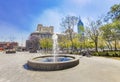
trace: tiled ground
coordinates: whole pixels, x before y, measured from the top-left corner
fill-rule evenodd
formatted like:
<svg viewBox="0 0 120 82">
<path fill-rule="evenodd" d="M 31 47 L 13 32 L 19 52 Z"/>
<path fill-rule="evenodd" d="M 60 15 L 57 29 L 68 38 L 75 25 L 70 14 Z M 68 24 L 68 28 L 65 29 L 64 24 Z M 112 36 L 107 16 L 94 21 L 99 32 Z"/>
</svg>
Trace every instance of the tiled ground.
<svg viewBox="0 0 120 82">
<path fill-rule="evenodd" d="M 2 52 L 0 52 L 0 82 L 120 82 L 120 61 L 116 60 L 110 59 L 99 57 L 89 57 L 91 58 L 84 57 L 80 57 L 80 64 L 77 66 L 69 69 L 57 71 L 33 71 L 25 69 L 24 66 L 28 59 L 41 55 L 40 53 L 34 54 L 30 54 L 27 52 L 19 52 L 16 54 L 6 54 Z"/>
</svg>

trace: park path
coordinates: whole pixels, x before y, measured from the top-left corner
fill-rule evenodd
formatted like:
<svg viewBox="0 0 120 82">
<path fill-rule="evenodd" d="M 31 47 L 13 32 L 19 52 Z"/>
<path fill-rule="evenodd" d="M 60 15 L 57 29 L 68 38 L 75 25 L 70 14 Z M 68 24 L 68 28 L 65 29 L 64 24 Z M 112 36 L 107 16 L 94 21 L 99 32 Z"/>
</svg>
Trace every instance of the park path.
<svg viewBox="0 0 120 82">
<path fill-rule="evenodd" d="M 43 54 L 31 54 L 27 52 L 19 52 L 16 54 L 5 54 L 0 52 L 0 82 L 120 82 L 120 77 L 119 79 L 120 73 L 120 61 L 112 59 L 105 58 L 101 57 L 80 57 L 80 64 L 77 66 L 69 69 L 57 71 L 36 71 L 26 70 L 24 67 L 25 63 L 27 63 L 27 60 L 34 57 L 42 55 Z"/>
</svg>

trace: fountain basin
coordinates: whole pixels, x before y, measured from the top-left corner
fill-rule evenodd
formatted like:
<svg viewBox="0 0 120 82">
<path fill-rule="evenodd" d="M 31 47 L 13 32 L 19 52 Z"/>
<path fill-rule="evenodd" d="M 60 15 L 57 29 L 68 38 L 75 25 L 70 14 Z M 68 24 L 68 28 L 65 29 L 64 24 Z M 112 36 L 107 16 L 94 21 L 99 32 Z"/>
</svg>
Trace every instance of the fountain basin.
<svg viewBox="0 0 120 82">
<path fill-rule="evenodd" d="M 34 70 L 40 70 L 49 71 L 60 70 L 70 68 L 75 66 L 79 64 L 79 58 L 75 57 L 75 56 L 61 55 L 56 56 L 56 59 L 59 58 L 57 59 L 61 61 L 54 61 L 56 62 L 52 61 L 48 62 L 50 61 L 46 61 L 47 59 L 45 61 L 45 58 L 49 58 L 50 59 L 54 57 L 50 55 L 51 56 L 44 56 L 36 57 L 32 59 L 28 60 L 27 65 L 28 63 L 28 66 Z M 63 59 L 58 59 L 60 58 L 65 58 L 66 59 L 67 57 L 67 60 L 63 61 Z"/>
</svg>

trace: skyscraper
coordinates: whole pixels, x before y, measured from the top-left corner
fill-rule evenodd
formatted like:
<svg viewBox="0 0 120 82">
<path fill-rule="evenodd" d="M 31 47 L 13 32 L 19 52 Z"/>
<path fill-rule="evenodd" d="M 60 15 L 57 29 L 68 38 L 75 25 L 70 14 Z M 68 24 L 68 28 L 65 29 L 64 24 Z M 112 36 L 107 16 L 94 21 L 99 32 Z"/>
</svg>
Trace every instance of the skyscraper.
<svg viewBox="0 0 120 82">
<path fill-rule="evenodd" d="M 78 34 L 83 35 L 84 35 L 84 25 L 80 18 L 80 16 L 78 22 L 77 26 L 78 30 Z"/>
</svg>

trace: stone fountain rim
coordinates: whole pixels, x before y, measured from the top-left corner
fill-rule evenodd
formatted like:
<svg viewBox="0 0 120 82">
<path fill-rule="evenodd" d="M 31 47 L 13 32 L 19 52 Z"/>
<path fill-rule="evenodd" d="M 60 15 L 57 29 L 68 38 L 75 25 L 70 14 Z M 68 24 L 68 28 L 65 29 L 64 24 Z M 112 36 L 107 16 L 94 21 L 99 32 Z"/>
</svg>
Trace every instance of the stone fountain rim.
<svg viewBox="0 0 120 82">
<path fill-rule="evenodd" d="M 55 57 L 53 55 L 47 55 L 45 56 L 41 56 L 35 57 L 31 59 L 28 60 L 28 62 L 37 63 L 41 64 L 39 63 L 44 64 L 54 64 L 63 63 L 72 62 L 78 60 L 79 58 L 75 56 L 71 55 L 57 55 L 56 57 L 69 57 L 74 58 L 72 60 L 60 62 L 43 62 L 37 61 L 34 59 L 40 58 L 51 57 Z"/>
</svg>

